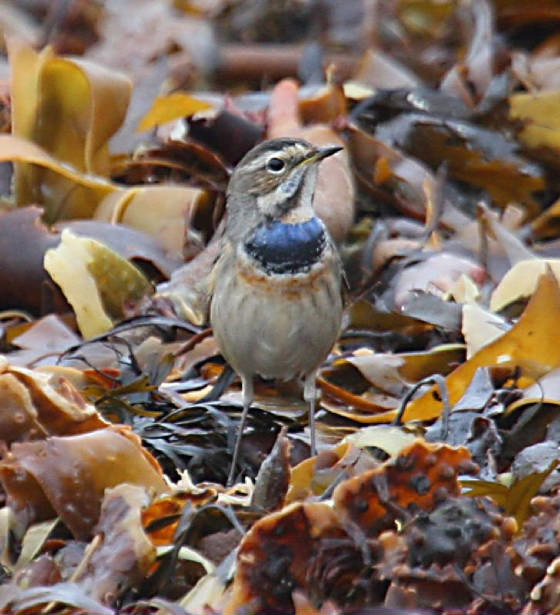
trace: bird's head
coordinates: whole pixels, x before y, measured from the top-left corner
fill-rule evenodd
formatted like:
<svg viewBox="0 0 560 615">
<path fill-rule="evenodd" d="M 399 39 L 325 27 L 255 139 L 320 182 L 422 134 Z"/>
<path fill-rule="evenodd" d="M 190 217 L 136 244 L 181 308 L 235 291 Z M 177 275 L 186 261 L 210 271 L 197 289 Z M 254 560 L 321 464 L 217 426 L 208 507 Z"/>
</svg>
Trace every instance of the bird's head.
<svg viewBox="0 0 560 615">
<path fill-rule="evenodd" d="M 263 142 L 248 152 L 238 164 L 232 174 L 227 191 L 228 227 L 235 235 L 240 236 L 243 232 L 265 221 L 302 221 L 313 216 L 312 200 L 315 189 L 318 162 L 341 150 L 340 146 L 317 147 L 301 139 L 289 138 L 280 138 Z"/>
</svg>

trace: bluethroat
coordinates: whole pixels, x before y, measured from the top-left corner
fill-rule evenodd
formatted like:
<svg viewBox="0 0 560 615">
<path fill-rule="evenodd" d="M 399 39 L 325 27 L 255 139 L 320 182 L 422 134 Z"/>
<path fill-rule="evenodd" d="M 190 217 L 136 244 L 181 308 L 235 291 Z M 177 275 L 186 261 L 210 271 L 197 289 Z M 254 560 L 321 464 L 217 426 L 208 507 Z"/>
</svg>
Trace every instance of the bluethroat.
<svg viewBox="0 0 560 615">
<path fill-rule="evenodd" d="M 263 142 L 248 152 L 233 171 L 227 191 L 224 245 L 214 268 L 210 319 L 219 348 L 242 382 L 243 410 L 227 484 L 232 484 L 235 475 L 242 435 L 253 396 L 253 378 L 256 374 L 267 379 L 288 380 L 301 377 L 304 381 L 304 399 L 309 405 L 309 419 L 312 456 L 316 453 L 315 433 L 316 373 L 338 337 L 343 313 L 342 272 L 337 249 L 322 221 L 316 216 L 312 205 L 319 161 L 342 150 L 340 146 L 316 147 L 302 139 L 282 138 Z"/>
</svg>

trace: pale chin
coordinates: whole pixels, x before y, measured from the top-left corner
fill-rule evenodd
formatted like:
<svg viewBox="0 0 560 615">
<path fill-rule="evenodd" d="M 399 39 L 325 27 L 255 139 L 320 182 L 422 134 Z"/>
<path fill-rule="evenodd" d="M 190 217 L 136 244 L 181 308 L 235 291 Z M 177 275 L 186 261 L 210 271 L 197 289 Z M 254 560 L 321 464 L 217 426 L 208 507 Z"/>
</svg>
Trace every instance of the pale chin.
<svg viewBox="0 0 560 615">
<path fill-rule="evenodd" d="M 283 182 L 272 192 L 262 196 L 257 197 L 257 203 L 260 211 L 265 215 L 273 217 L 277 217 L 284 207 L 287 201 L 297 198 L 297 207 L 290 209 L 282 219 L 287 221 L 287 219 L 292 217 L 292 211 L 300 222 L 313 216 L 312 202 L 315 189 L 317 173 L 317 168 L 314 164 L 313 166 L 300 169 Z"/>
</svg>

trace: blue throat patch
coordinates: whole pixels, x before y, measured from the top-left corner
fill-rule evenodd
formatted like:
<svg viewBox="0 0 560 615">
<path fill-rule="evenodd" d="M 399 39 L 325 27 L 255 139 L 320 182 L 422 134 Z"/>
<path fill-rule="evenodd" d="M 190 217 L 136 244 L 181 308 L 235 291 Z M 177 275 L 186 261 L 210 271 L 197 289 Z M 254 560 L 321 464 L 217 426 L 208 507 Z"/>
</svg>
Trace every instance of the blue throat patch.
<svg viewBox="0 0 560 615">
<path fill-rule="evenodd" d="M 321 257 L 327 241 L 325 230 L 319 219 L 315 217 L 305 222 L 292 224 L 275 221 L 264 223 L 258 226 L 245 242 L 244 246 L 248 254 L 260 264 L 266 272 L 279 274 L 290 273 L 297 273 L 308 270 Z"/>
</svg>

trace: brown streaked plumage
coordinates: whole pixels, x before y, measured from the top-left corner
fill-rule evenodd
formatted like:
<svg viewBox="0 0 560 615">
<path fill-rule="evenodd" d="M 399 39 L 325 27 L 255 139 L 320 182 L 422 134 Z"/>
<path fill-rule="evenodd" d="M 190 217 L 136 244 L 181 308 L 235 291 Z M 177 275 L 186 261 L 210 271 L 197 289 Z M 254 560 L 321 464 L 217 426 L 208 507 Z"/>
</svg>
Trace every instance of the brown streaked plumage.
<svg viewBox="0 0 560 615">
<path fill-rule="evenodd" d="M 316 393 L 316 371 L 331 349 L 339 334 L 343 310 L 341 282 L 342 275 L 337 250 L 324 225 L 315 215 L 312 205 L 318 164 L 322 159 L 339 151 L 340 147 L 318 148 L 300 139 L 276 139 L 256 145 L 238 164 L 231 177 L 227 193 L 227 217 L 223 251 L 214 269 L 210 317 L 216 339 L 224 356 L 242 380 L 244 406 L 228 483 L 234 478 L 242 433 L 253 396 L 253 376 L 258 375 L 266 378 L 289 379 L 301 376 L 304 380 L 304 397 L 310 406 L 311 449 L 315 455 L 314 417 Z"/>
</svg>

